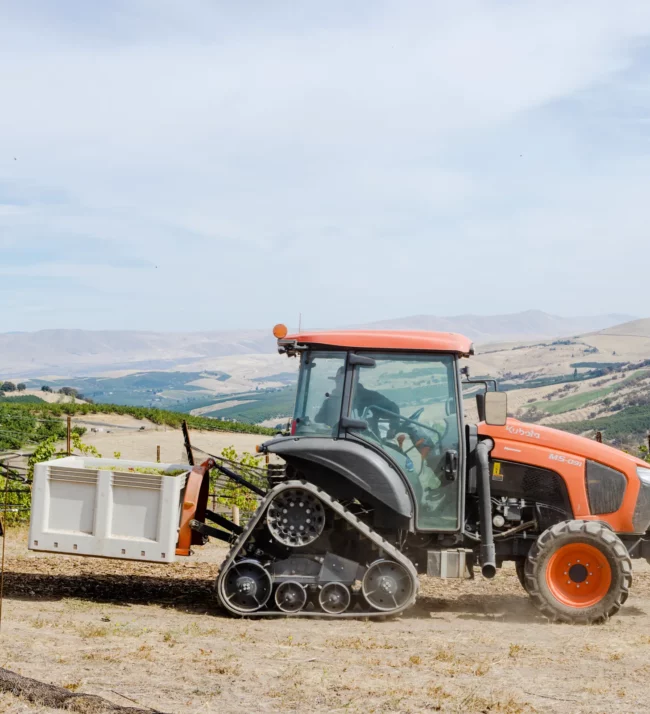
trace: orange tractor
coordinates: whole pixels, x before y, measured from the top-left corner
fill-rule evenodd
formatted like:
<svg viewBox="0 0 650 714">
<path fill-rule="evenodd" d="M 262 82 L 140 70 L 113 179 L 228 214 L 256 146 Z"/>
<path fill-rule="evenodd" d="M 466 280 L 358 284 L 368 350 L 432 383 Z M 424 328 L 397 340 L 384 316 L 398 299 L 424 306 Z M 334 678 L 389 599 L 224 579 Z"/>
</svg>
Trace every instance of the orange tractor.
<svg viewBox="0 0 650 714">
<path fill-rule="evenodd" d="M 474 353 L 470 340 L 457 334 L 424 332 L 338 331 L 287 335 L 286 327 L 275 327 L 280 352 L 300 359 L 296 405 L 290 433 L 265 442 L 259 449 L 284 461 L 245 529 L 230 529 L 231 550 L 220 571 L 216 587 L 222 606 L 235 615 L 356 617 L 398 614 L 415 602 L 419 572 L 442 578 L 472 577 L 477 566 L 485 578 L 492 578 L 505 561 L 513 561 L 521 583 L 543 615 L 562 622 L 600 622 L 615 614 L 626 600 L 632 581 L 631 558 L 650 558 L 650 464 L 603 444 L 538 425 L 529 425 L 507 417 L 506 394 L 498 391 L 495 380 L 473 380 L 459 362 Z M 476 392 L 477 423 L 466 423 L 467 390 Z"/>
</svg>

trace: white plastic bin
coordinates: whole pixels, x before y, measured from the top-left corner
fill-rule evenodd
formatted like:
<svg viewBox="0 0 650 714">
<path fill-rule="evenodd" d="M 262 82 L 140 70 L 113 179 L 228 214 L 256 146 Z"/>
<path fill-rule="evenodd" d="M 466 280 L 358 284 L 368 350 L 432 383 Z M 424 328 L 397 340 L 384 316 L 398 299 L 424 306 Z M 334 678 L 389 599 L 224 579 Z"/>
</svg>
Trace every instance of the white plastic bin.
<svg viewBox="0 0 650 714">
<path fill-rule="evenodd" d="M 72 456 L 35 465 L 29 536 L 29 549 L 34 550 L 157 562 L 174 562 L 175 556 L 183 498 L 188 476 L 187 466 L 183 465 Z M 182 474 L 172 476 L 128 471 L 130 467 L 154 468 L 171 472 L 183 470 Z"/>
</svg>

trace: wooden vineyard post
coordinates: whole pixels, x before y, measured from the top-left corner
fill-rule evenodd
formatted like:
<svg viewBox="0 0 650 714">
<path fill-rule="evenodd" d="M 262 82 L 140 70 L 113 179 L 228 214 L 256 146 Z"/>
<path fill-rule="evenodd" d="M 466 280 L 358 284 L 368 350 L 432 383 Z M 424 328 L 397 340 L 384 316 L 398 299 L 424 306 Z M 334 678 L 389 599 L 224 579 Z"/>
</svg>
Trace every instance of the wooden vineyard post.
<svg viewBox="0 0 650 714">
<path fill-rule="evenodd" d="M 157 445 L 157 454 L 156 459 L 157 463 L 160 463 L 161 459 L 161 449 L 160 445 Z"/>
<path fill-rule="evenodd" d="M 8 499 L 8 494 L 9 468 L 5 463 L 4 467 L 5 469 L 4 510 L 2 520 L 2 554 L 0 580 L 0 628 L 1 630 L 2 618 L 2 608 L 4 593 L 5 552 L 7 533 L 7 521 Z"/>
<path fill-rule="evenodd" d="M 71 454 L 71 415 L 68 415 L 67 418 L 66 442 L 66 451 L 68 456 L 72 455 Z"/>
<path fill-rule="evenodd" d="M 233 504 L 232 509 L 232 522 L 236 525 L 240 525 L 240 516 L 239 507 Z"/>
</svg>

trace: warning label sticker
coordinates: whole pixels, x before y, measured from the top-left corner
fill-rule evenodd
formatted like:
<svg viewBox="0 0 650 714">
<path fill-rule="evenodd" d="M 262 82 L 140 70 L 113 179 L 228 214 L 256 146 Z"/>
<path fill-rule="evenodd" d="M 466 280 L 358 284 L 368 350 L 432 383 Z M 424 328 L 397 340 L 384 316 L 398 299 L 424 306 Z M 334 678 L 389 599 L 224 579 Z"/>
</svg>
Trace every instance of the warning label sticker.
<svg viewBox="0 0 650 714">
<path fill-rule="evenodd" d="M 492 480 L 499 481 L 503 481 L 503 475 L 501 469 L 501 462 L 497 462 L 493 462 L 492 476 Z"/>
</svg>

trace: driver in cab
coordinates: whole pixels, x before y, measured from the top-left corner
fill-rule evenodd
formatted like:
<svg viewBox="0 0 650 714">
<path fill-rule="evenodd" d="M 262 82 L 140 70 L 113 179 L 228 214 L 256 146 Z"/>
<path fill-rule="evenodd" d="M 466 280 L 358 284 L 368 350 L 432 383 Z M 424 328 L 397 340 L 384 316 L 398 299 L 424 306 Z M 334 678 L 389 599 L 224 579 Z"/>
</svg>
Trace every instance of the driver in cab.
<svg viewBox="0 0 650 714">
<path fill-rule="evenodd" d="M 365 388 L 358 380 L 353 391 L 352 409 L 361 416 L 366 408 L 372 413 L 365 417 L 369 427 L 375 434 L 379 434 L 379 419 L 388 421 L 389 427 L 387 438 L 393 438 L 398 431 L 400 411 L 398 405 L 379 392 Z M 315 417 L 315 422 L 326 424 L 333 427 L 340 418 L 340 408 L 345 372 L 345 367 L 341 366 L 337 371 L 335 376 L 329 378 L 335 380 L 335 386 L 331 393 L 326 395 L 324 402 Z"/>
</svg>

